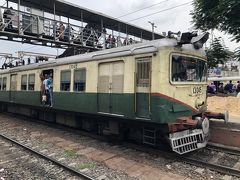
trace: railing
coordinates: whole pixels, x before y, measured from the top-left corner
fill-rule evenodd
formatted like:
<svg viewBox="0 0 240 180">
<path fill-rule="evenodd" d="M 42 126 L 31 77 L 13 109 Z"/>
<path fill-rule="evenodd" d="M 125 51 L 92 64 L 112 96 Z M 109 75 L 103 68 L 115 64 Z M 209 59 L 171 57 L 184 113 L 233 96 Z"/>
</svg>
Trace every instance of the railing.
<svg viewBox="0 0 240 180">
<path fill-rule="evenodd" d="M 126 45 L 133 44 L 140 42 L 135 40 L 127 35 L 124 37 L 120 36 L 120 33 L 116 36 L 107 32 L 104 28 L 102 30 L 100 26 L 83 23 L 81 27 L 73 24 L 64 22 L 41 16 L 38 16 L 27 12 L 19 11 L 0 6 L 0 9 L 3 15 L 0 19 L 0 24 L 0 32 L 8 32 L 16 34 L 19 36 L 28 36 L 28 38 L 34 37 L 36 40 L 36 37 L 39 41 L 43 40 L 45 41 L 54 42 L 60 44 L 69 44 L 100 49 L 112 48 Z"/>
</svg>

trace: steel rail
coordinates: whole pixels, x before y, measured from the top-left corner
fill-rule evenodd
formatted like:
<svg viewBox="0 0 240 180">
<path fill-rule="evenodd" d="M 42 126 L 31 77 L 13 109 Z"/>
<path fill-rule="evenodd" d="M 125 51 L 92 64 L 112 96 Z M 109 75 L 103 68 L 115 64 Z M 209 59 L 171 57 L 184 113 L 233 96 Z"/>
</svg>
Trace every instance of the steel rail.
<svg viewBox="0 0 240 180">
<path fill-rule="evenodd" d="M 0 137 L 5 139 L 12 143 L 16 144 L 16 145 L 21 147 L 40 157 L 49 161 L 52 162 L 60 167 L 61 167 L 72 173 L 85 180 L 93 180 L 95 179 L 91 177 L 74 169 L 73 168 L 58 161 L 37 151 L 30 148 L 10 138 L 5 135 L 1 134 L 0 133 Z"/>
<path fill-rule="evenodd" d="M 144 152 L 148 152 L 149 154 L 160 155 L 164 157 L 166 157 L 173 160 L 179 160 L 188 164 L 193 165 L 197 167 L 207 168 L 216 172 L 224 174 L 233 176 L 240 177 L 240 170 L 234 169 L 233 168 L 221 165 L 214 164 L 190 157 L 189 156 L 188 154 L 182 155 L 177 154 L 173 152 L 168 152 L 168 151 L 151 148 L 147 147 L 143 147 L 135 144 L 129 143 L 124 143 L 125 146 L 131 148 Z"/>
<path fill-rule="evenodd" d="M 233 176 L 240 177 L 240 171 L 236 169 L 230 167 L 219 165 L 214 164 L 210 163 L 200 160 L 189 157 L 179 156 L 181 155 L 176 155 L 176 158 L 181 160 L 192 165 L 199 167 L 199 166 L 204 168 L 208 168 L 209 169 L 220 173 L 229 175 Z"/>
<path fill-rule="evenodd" d="M 220 146 L 212 144 L 208 144 L 206 148 L 210 150 L 219 151 L 217 152 L 222 152 L 233 155 L 240 156 L 240 150 L 238 149 L 236 149 L 228 147 Z"/>
<path fill-rule="evenodd" d="M 194 158 L 188 156 L 188 154 L 183 155 L 179 155 L 173 152 L 169 152 L 165 150 L 154 149 L 154 148 L 146 146 L 141 146 L 130 142 L 126 142 L 122 144 L 125 147 L 137 150 L 137 151 L 146 152 L 150 154 L 159 155 L 166 157 L 170 159 L 176 160 L 176 159 L 195 166 L 200 167 L 207 168 L 214 171 L 224 174 L 233 176 L 240 177 L 240 170 L 234 169 L 230 167 L 214 164 L 203 161 L 198 159 L 194 159 Z M 228 149 L 228 151 L 224 148 L 216 149 L 216 146 L 214 150 L 216 150 L 220 152 L 226 152 L 226 153 L 239 156 L 240 151 L 231 150 Z M 54 126 L 51 125 L 53 124 L 46 122 L 40 122 L 41 124 L 51 126 L 49 127 L 53 127 L 57 128 Z M 90 135 L 92 134 L 84 132 L 86 133 L 82 133 L 86 136 L 88 136 L 88 135 L 93 138 L 97 138 L 99 136 L 92 136 Z M 58 129 L 62 129 L 62 127 L 58 127 Z M 64 129 L 67 130 L 65 129 L 69 130 L 69 128 Z M 33 121 L 31 122 L 35 122 L 37 121 Z M 209 144 L 206 148 L 208 148 Z M 38 120 L 37 123 L 39 123 Z M 103 140 L 102 137 L 101 140 Z"/>
</svg>

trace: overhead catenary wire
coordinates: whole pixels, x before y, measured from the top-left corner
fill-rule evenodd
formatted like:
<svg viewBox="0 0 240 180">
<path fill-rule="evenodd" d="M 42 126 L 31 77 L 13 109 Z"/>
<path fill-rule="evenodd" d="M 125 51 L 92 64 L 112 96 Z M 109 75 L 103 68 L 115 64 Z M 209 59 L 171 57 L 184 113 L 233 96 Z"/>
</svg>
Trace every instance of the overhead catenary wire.
<svg viewBox="0 0 240 180">
<path fill-rule="evenodd" d="M 178 8 L 179 7 L 187 5 L 193 2 L 191 1 L 186 3 L 185 3 L 172 7 L 161 10 L 153 13 L 151 13 L 147 15 L 142 16 L 131 20 L 127 22 L 137 21 L 135 20 L 137 20 L 151 16 L 159 13 L 167 11 Z"/>
<path fill-rule="evenodd" d="M 158 3 L 156 3 L 152 5 L 139 9 L 132 12 L 127 13 L 116 18 L 119 18 L 117 19 L 124 17 L 138 12 L 143 10 L 148 9 L 163 3 L 171 0 L 164 0 L 166 1 L 162 1 Z"/>
</svg>

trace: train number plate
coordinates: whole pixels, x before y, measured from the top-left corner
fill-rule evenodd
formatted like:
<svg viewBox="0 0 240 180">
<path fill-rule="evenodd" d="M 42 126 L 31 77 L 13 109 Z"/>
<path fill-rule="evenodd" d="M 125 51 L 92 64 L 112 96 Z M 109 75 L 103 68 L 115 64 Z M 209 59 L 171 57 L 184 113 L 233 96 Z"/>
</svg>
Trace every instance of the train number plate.
<svg viewBox="0 0 240 180">
<path fill-rule="evenodd" d="M 199 86 L 193 86 L 191 89 L 191 91 L 192 95 L 203 94 L 203 87 Z"/>
</svg>

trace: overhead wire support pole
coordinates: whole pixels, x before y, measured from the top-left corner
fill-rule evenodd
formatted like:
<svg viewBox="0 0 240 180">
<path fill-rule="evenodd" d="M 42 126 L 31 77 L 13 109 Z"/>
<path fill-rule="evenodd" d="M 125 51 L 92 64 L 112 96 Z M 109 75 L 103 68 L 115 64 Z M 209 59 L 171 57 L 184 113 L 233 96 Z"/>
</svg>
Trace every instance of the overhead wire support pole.
<svg viewBox="0 0 240 180">
<path fill-rule="evenodd" d="M 154 33 L 154 29 L 158 27 L 154 25 L 156 24 L 153 22 L 148 21 L 148 23 L 150 23 L 152 27 L 152 40 L 156 39 L 155 38 Z"/>
</svg>

